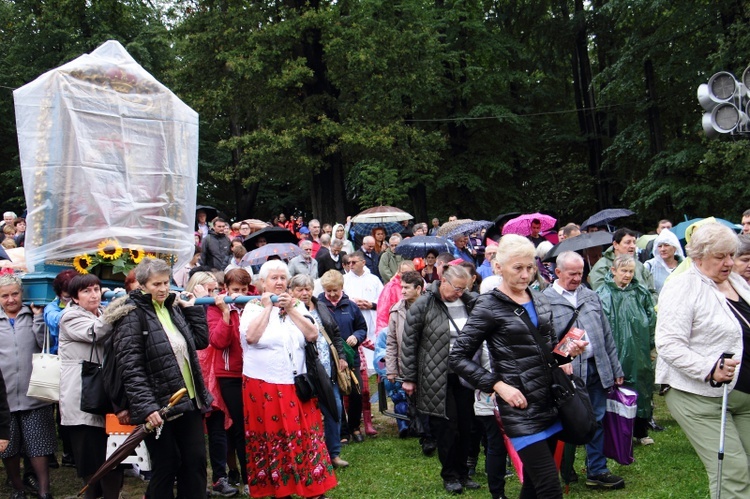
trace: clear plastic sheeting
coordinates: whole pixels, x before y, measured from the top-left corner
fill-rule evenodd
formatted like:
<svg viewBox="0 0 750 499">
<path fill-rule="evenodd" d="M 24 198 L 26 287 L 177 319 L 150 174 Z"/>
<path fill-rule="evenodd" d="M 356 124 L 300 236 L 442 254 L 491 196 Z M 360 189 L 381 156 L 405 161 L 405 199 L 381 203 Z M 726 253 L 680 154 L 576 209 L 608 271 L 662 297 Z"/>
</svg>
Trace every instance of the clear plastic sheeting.
<svg viewBox="0 0 750 499">
<path fill-rule="evenodd" d="M 15 106 L 23 182 L 28 213 L 25 243 L 28 267 L 47 261 L 71 258 L 78 254 L 95 252 L 99 243 L 107 238 L 116 238 L 123 247 L 139 247 L 156 254 L 177 256 L 180 266 L 193 256 L 198 154 L 198 114 L 136 63 L 119 42 L 107 41 L 97 49 L 45 74 L 14 92 Z"/>
</svg>

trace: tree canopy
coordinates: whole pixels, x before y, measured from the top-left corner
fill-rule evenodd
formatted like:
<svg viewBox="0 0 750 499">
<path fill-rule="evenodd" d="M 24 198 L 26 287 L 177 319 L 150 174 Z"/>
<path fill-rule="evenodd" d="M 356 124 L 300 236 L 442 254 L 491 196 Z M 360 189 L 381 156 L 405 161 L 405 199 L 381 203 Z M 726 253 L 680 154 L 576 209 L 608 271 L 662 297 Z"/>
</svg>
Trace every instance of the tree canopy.
<svg viewBox="0 0 750 499">
<path fill-rule="evenodd" d="M 198 200 L 237 218 L 269 218 L 280 212 L 299 213 L 334 222 L 375 204 L 395 205 L 412 212 L 419 221 L 456 214 L 461 217 L 488 218 L 509 211 L 546 211 L 564 221 L 579 221 L 603 207 L 631 207 L 647 228 L 658 219 L 715 215 L 735 220 L 750 204 L 744 183 L 750 161 L 746 142 L 725 137 L 713 141 L 704 137 L 695 89 L 719 69 L 740 75 L 750 62 L 747 1 L 579 0 L 293 0 L 275 1 L 197 0 L 155 3 L 137 0 L 0 0 L 0 192 L 6 209 L 23 209 L 11 91 L 46 71 L 95 48 L 107 39 L 120 40 L 137 61 L 201 114 L 201 131 Z"/>
</svg>

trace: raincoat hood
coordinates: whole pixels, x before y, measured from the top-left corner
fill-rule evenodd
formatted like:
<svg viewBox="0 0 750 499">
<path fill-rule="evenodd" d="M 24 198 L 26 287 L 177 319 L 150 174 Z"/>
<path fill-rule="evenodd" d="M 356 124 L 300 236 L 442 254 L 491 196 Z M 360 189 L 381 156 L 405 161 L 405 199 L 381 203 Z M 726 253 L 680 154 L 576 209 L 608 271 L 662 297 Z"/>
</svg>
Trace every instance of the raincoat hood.
<svg viewBox="0 0 750 499">
<path fill-rule="evenodd" d="M 676 235 L 668 229 L 664 228 L 661 232 L 654 240 L 653 244 L 652 255 L 655 258 L 662 260 L 658 251 L 658 246 L 665 243 L 676 248 L 675 256 L 678 261 L 684 259 L 685 255 L 681 245 Z"/>
</svg>

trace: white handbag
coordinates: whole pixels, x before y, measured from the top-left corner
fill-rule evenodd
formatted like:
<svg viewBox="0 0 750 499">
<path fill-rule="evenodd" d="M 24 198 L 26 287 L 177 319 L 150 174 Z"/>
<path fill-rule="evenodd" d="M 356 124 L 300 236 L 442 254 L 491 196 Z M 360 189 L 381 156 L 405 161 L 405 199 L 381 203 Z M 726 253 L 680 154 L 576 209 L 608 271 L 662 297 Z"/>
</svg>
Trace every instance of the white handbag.
<svg viewBox="0 0 750 499">
<path fill-rule="evenodd" d="M 36 353 L 32 355 L 32 371 L 26 396 L 47 402 L 58 402 L 60 394 L 60 384 L 61 364 L 59 356 L 49 353 L 50 341 L 49 329 L 45 327 L 46 331 L 41 353 Z"/>
</svg>

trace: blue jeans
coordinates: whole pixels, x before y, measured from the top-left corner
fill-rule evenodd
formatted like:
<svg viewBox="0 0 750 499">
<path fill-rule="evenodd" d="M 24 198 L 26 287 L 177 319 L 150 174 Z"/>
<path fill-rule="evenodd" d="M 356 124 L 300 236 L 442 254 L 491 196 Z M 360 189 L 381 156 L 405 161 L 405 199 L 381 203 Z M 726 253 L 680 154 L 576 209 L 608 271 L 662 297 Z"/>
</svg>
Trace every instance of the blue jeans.
<svg viewBox="0 0 750 499">
<path fill-rule="evenodd" d="M 320 409 L 324 417 L 324 427 L 325 443 L 331 459 L 339 456 L 341 449 L 341 437 L 340 430 L 341 428 L 340 417 L 343 413 L 342 401 L 339 390 L 338 385 L 333 382 L 333 389 L 336 402 L 336 406 L 339 413 L 339 422 L 337 422 L 333 416 L 323 404 L 319 404 Z"/>
<path fill-rule="evenodd" d="M 594 362 L 589 360 L 587 371 L 587 389 L 597 423 L 597 428 L 593 438 L 590 443 L 586 445 L 587 457 L 587 475 L 591 477 L 609 472 L 607 465 L 606 458 L 603 453 L 604 439 L 603 419 L 606 411 L 607 391 L 603 387 Z"/>
</svg>

